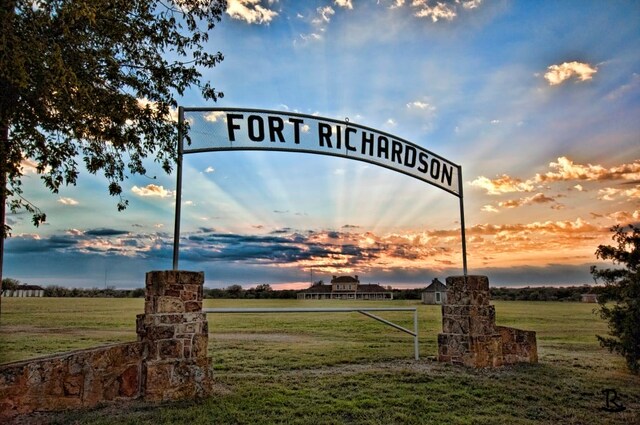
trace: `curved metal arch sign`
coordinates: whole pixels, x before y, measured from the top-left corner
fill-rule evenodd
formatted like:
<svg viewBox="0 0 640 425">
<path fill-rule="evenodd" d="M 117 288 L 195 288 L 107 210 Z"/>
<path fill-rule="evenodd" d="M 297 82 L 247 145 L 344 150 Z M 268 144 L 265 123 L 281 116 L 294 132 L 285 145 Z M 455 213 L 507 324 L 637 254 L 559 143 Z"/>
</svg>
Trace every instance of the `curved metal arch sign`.
<svg viewBox="0 0 640 425">
<path fill-rule="evenodd" d="M 420 146 L 388 133 L 353 123 L 309 115 L 285 112 L 253 109 L 223 108 L 187 108 L 179 107 L 179 129 L 188 128 L 187 135 L 179 131 L 178 139 L 177 190 L 173 266 L 177 270 L 182 176 L 182 155 L 193 153 L 238 150 L 263 150 L 308 153 L 335 156 L 367 162 L 411 176 L 435 186 L 459 198 L 462 232 L 463 267 L 466 276 L 466 245 L 464 231 L 464 215 L 461 166 L 454 163 Z"/>
<path fill-rule="evenodd" d="M 284 112 L 248 109 L 214 108 L 183 108 L 183 118 L 189 126 L 190 144 L 181 148 L 184 154 L 203 152 L 237 150 L 260 150 L 300 152 L 334 156 L 364 161 L 403 173 L 436 186 L 456 196 L 461 196 L 460 166 L 415 144 L 393 135 L 353 123 L 315 116 Z"/>
</svg>

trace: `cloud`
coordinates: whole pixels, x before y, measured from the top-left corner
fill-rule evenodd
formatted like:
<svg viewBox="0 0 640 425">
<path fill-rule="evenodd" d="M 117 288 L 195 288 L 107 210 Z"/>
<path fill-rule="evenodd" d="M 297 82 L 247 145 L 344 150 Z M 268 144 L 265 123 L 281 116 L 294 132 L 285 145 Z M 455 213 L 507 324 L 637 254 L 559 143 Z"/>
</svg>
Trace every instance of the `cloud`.
<svg viewBox="0 0 640 425">
<path fill-rule="evenodd" d="M 342 7 L 348 9 L 353 9 L 352 0 L 335 0 L 334 2 L 337 6 Z"/>
<path fill-rule="evenodd" d="M 84 232 L 84 235 L 95 236 L 116 236 L 125 235 L 129 233 L 128 231 L 108 228 L 98 228 L 94 229 L 91 229 Z"/>
<path fill-rule="evenodd" d="M 320 25 L 329 23 L 331 21 L 331 17 L 335 14 L 335 10 L 330 6 L 326 6 L 324 7 L 318 7 L 316 10 L 319 16 L 311 22 L 315 25 Z"/>
<path fill-rule="evenodd" d="M 228 0 L 226 13 L 234 19 L 243 20 L 250 24 L 269 24 L 278 14 L 278 13 L 263 6 L 261 0 Z"/>
<path fill-rule="evenodd" d="M 164 198 L 173 196 L 173 191 L 166 190 L 163 186 L 154 184 L 150 184 L 142 188 L 133 185 L 132 192 L 135 194 L 142 197 L 155 197 Z"/>
<path fill-rule="evenodd" d="M 412 101 L 414 102 L 407 103 L 406 106 L 409 109 L 418 109 L 427 111 L 432 112 L 436 110 L 435 106 L 432 105 L 428 103 L 420 101 Z"/>
<path fill-rule="evenodd" d="M 212 111 L 204 115 L 204 119 L 209 122 L 217 122 L 217 120 L 222 118 L 226 123 L 226 113 L 222 111 Z"/>
<path fill-rule="evenodd" d="M 491 205 L 484 205 L 481 209 L 481 211 L 486 212 L 490 212 L 495 213 L 500 211 L 493 206 Z"/>
<path fill-rule="evenodd" d="M 530 192 L 534 190 L 534 186 L 528 181 L 523 182 L 522 180 L 510 177 L 507 175 L 502 175 L 496 179 L 491 180 L 483 176 L 478 177 L 470 183 L 472 186 L 479 187 L 486 190 L 489 195 L 497 195 L 505 193 L 520 192 Z"/>
<path fill-rule="evenodd" d="M 36 162 L 28 158 L 26 158 L 21 161 L 20 166 L 20 172 L 23 174 L 27 174 L 31 173 L 33 174 L 38 173 L 37 167 L 38 165 Z"/>
<path fill-rule="evenodd" d="M 625 197 L 630 201 L 634 199 L 640 199 L 640 185 L 638 185 L 633 188 L 629 189 L 606 188 L 598 190 L 598 199 L 609 201 L 615 200 L 616 198 Z"/>
<path fill-rule="evenodd" d="M 37 235 L 19 235 L 5 240 L 6 252 L 11 255 L 26 253 L 26 254 L 47 252 L 57 250 L 62 250 L 73 247 L 77 244 L 77 240 L 72 236 L 61 235 L 56 235 L 45 238 L 42 238 Z"/>
<path fill-rule="evenodd" d="M 470 182 L 471 185 L 486 190 L 489 195 L 496 195 L 517 192 L 531 192 L 542 184 L 566 181 L 602 181 L 627 180 L 631 182 L 640 180 L 640 160 L 607 168 L 600 165 L 578 164 L 566 157 L 559 157 L 556 162 L 549 162 L 550 171 L 546 173 L 538 173 L 531 179 L 523 180 L 511 177 L 505 174 L 493 180 L 481 176 Z M 585 191 L 582 185 L 578 184 L 573 187 L 579 191 Z"/>
<path fill-rule="evenodd" d="M 463 0 L 462 3 L 463 8 L 468 9 L 474 9 L 480 6 L 482 2 L 482 0 Z"/>
<path fill-rule="evenodd" d="M 57 202 L 62 203 L 60 204 L 71 206 L 75 206 L 79 204 L 79 202 L 78 201 L 71 198 L 65 197 L 61 197 L 63 198 L 59 198 Z"/>
<path fill-rule="evenodd" d="M 585 180 L 590 181 L 613 180 L 625 179 L 628 180 L 640 180 L 640 160 L 635 160 L 634 162 L 609 168 L 598 165 L 587 164 L 587 165 L 576 164 L 571 160 L 566 157 L 559 157 L 556 162 L 552 162 L 548 165 L 553 171 L 543 174 L 536 174 L 535 180 L 539 182 L 568 181 L 566 180 Z"/>
<path fill-rule="evenodd" d="M 442 19 L 449 21 L 452 21 L 457 15 L 457 13 L 455 5 L 438 2 L 434 6 L 430 6 L 428 0 L 413 0 L 411 5 L 418 10 L 414 12 L 414 16 L 421 18 L 430 18 L 434 23 Z"/>
<path fill-rule="evenodd" d="M 298 34 L 303 43 L 303 45 L 312 42 L 323 41 L 323 35 L 326 31 L 326 27 L 330 22 L 333 15 L 335 15 L 335 10 L 330 6 L 325 6 L 316 8 L 316 16 L 310 22 L 313 27 L 312 31 L 308 33 L 304 33 Z M 294 40 L 294 45 L 297 45 L 299 40 Z M 305 19 L 304 16 L 300 16 L 301 19 Z"/>
<path fill-rule="evenodd" d="M 570 62 L 565 62 L 559 65 L 550 65 L 547 69 L 548 71 L 544 74 L 544 78 L 548 81 L 550 85 L 557 85 L 562 83 L 573 77 L 574 77 L 580 81 L 586 81 L 592 79 L 593 74 L 597 73 L 597 68 L 586 63 L 582 63 L 575 61 Z"/>
<path fill-rule="evenodd" d="M 498 203 L 500 207 L 507 208 L 516 208 L 525 205 L 536 204 L 540 204 L 552 202 L 555 202 L 555 199 L 547 196 L 542 193 L 538 193 L 532 196 L 513 200 L 511 200 Z"/>
<path fill-rule="evenodd" d="M 145 98 L 138 98 L 137 101 L 138 105 L 141 109 L 148 108 L 157 114 L 158 111 L 158 102 L 152 101 Z M 178 122 L 178 108 L 169 108 L 168 114 L 162 118 L 168 120 L 166 121 Z"/>
<path fill-rule="evenodd" d="M 223 233 L 211 228 L 202 228 L 190 234 L 183 234 L 180 240 L 181 260 L 199 269 L 209 267 L 210 262 L 216 262 L 215 269 L 233 268 L 244 272 L 253 267 L 260 267 L 260 275 L 268 275 L 276 270 L 296 279 L 302 269 L 328 274 L 351 273 L 370 276 L 383 274 L 391 278 L 390 283 L 396 283 L 393 277 L 404 273 L 418 275 L 446 272 L 460 263 L 460 229 L 433 229 L 384 233 L 361 231 L 347 224 L 339 230 L 299 230 L 282 228 L 267 234 L 249 234 Z M 470 263 L 475 270 L 500 264 L 500 268 L 540 266 L 559 261 L 568 264 L 583 264 L 591 260 L 597 244 L 609 242 L 610 233 L 607 227 L 597 227 L 579 218 L 574 221 L 552 221 L 501 225 L 481 224 L 467 228 Z M 165 233 L 128 233 L 120 229 L 99 228 L 82 231 L 73 229 L 65 234 L 42 237 L 35 235 L 24 235 L 7 240 L 9 254 L 13 262 L 21 255 L 23 264 L 30 260 L 32 254 L 46 252 L 56 257 L 59 264 L 81 263 L 101 257 L 116 261 L 129 258 L 139 262 L 152 262 L 157 266 L 171 258 L 172 235 Z"/>
<path fill-rule="evenodd" d="M 613 213 L 607 215 L 608 218 L 614 221 L 618 224 L 627 224 L 636 221 L 640 220 L 640 210 L 636 210 L 632 212 L 626 211 L 617 211 Z"/>
</svg>

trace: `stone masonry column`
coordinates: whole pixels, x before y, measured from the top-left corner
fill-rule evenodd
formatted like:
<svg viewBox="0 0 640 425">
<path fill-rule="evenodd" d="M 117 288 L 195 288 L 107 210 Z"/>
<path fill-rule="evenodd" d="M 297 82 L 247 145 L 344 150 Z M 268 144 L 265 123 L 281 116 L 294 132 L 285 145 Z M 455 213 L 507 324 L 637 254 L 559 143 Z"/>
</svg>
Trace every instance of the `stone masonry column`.
<svg viewBox="0 0 640 425">
<path fill-rule="evenodd" d="M 495 307 L 490 305 L 489 279 L 485 276 L 455 276 L 446 278 L 447 292 L 447 304 L 442 305 L 443 333 L 438 334 L 438 361 L 474 367 L 494 367 L 521 362 L 537 363 L 537 348 L 535 332 L 499 326 L 495 325 Z"/>
<path fill-rule="evenodd" d="M 488 277 L 484 276 L 456 276 L 446 278 L 447 292 L 447 304 L 442 305 L 443 333 L 438 335 L 439 361 L 475 367 L 502 366 L 501 336 L 495 329 L 495 308 L 489 304 L 490 298 Z"/>
<path fill-rule="evenodd" d="M 153 271 L 146 274 L 145 314 L 137 315 L 137 328 L 138 340 L 146 343 L 148 352 L 142 368 L 142 399 L 149 401 L 161 401 L 206 396 L 211 393 L 213 378 L 211 366 L 211 358 L 207 356 L 208 334 L 208 323 L 202 309 L 204 272 L 172 271 Z"/>
</svg>

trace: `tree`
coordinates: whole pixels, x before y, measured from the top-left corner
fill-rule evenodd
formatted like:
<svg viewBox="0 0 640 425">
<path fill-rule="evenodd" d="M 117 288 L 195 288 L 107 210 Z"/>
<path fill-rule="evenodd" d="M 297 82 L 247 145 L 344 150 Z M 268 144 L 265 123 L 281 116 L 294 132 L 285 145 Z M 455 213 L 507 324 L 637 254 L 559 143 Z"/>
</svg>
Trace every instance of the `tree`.
<svg viewBox="0 0 640 425">
<path fill-rule="evenodd" d="M 177 106 L 176 97 L 192 86 L 198 87 L 205 99 L 215 100 L 223 95 L 202 79 L 201 69 L 213 67 L 224 59 L 222 54 L 205 52 L 209 32 L 220 19 L 227 5 L 224 0 L 3 0 L 0 9 L 2 32 L 0 44 L 0 219 L 2 223 L 0 243 L 0 281 L 2 276 L 4 241 L 11 229 L 6 224 L 6 203 L 13 212 L 23 208 L 31 213 L 35 226 L 47 220 L 45 213 L 25 198 L 21 186 L 25 163 L 35 168 L 47 188 L 56 194 L 63 185 L 75 185 L 79 174 L 78 161 L 83 161 L 87 171 L 93 174 L 101 173 L 106 177 L 109 195 L 118 196 L 117 210 L 125 209 L 128 201 L 122 197 L 122 182 L 127 174 L 145 174 L 144 159 L 151 155 L 169 173 L 176 157 L 176 139 L 177 123 L 171 117 L 171 110 Z"/>
<path fill-rule="evenodd" d="M 600 279 L 604 282 L 605 286 L 598 298 L 600 316 L 609 322 L 609 337 L 596 336 L 602 346 L 623 356 L 630 370 L 636 374 L 640 372 L 640 276 L 639 272 L 640 258 L 640 227 L 630 225 L 625 227 L 616 226 L 611 229 L 614 233 L 612 238 L 617 245 L 599 245 L 596 252 L 597 259 L 610 260 L 615 264 L 623 266 L 622 268 L 604 269 L 599 269 L 595 266 L 591 266 L 591 273 L 596 281 Z"/>
<path fill-rule="evenodd" d="M 18 288 L 21 284 L 22 283 L 18 280 L 11 278 L 6 278 L 2 279 L 2 289 L 10 290 L 14 290 Z"/>
<path fill-rule="evenodd" d="M 226 288 L 226 290 L 230 298 L 241 298 L 244 291 L 241 285 L 235 284 Z"/>
</svg>

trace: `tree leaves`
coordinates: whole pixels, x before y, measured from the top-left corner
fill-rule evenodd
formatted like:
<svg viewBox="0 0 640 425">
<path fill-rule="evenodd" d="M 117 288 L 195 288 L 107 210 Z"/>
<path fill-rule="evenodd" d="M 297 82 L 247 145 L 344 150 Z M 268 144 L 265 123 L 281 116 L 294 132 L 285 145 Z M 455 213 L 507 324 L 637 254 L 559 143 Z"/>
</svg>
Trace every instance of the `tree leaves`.
<svg viewBox="0 0 640 425">
<path fill-rule="evenodd" d="M 614 233 L 612 238 L 617 245 L 600 245 L 595 253 L 598 259 L 609 260 L 624 267 L 612 269 L 599 269 L 595 266 L 591 266 L 591 273 L 595 280 L 600 280 L 605 283 L 605 288 L 598 298 L 600 316 L 609 322 L 609 337 L 597 336 L 602 346 L 607 348 L 624 356 L 630 370 L 634 373 L 640 373 L 640 275 L 638 271 L 638 266 L 640 259 L 640 228 L 633 225 L 624 227 L 616 226 L 611 229 Z"/>
<path fill-rule="evenodd" d="M 0 187 L 3 200 L 11 198 L 12 209 L 35 208 L 21 197 L 22 162 L 27 159 L 34 161 L 45 186 L 55 194 L 63 185 L 75 184 L 79 175 L 77 158 L 81 157 L 88 171 L 93 174 L 101 173 L 107 178 L 109 194 L 120 197 L 118 210 L 126 208 L 128 202 L 122 199 L 121 183 L 127 174 L 145 174 L 144 159 L 151 156 L 169 173 L 176 158 L 177 123 L 171 117 L 171 110 L 177 106 L 176 97 L 192 86 L 198 87 L 205 99 L 215 100 L 223 95 L 207 81 L 202 81 L 201 69 L 214 67 L 223 60 L 222 54 L 205 52 L 208 33 L 220 19 L 226 7 L 226 1 L 178 0 L 171 2 L 147 0 L 52 0 L 44 2 L 15 0 L 3 2 L 0 12 L 3 34 L 0 38 L 0 128 L 9 128 L 0 141 L 0 172 L 6 175 L 7 187 Z M 45 215 L 35 212 L 34 223 L 43 222 Z"/>
</svg>

